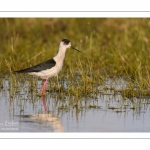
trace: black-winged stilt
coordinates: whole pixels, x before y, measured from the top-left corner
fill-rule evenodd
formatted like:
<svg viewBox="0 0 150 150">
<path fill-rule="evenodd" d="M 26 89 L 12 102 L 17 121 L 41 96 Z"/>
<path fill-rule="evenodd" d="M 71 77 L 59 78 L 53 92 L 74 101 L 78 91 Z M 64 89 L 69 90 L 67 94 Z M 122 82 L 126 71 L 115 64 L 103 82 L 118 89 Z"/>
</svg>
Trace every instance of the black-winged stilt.
<svg viewBox="0 0 150 150">
<path fill-rule="evenodd" d="M 30 75 L 33 75 L 41 77 L 43 79 L 45 79 L 45 81 L 43 85 L 41 90 L 40 95 L 45 94 L 45 91 L 47 83 L 49 78 L 54 76 L 58 76 L 58 75 L 62 68 L 64 59 L 65 57 L 66 50 L 69 48 L 71 48 L 78 51 L 78 52 L 82 52 L 80 51 L 75 48 L 71 46 L 71 42 L 67 39 L 63 39 L 60 43 L 58 53 L 56 56 L 51 59 L 44 62 L 36 65 L 32 67 L 21 70 L 15 71 L 13 72 L 20 73 L 26 73 Z"/>
</svg>

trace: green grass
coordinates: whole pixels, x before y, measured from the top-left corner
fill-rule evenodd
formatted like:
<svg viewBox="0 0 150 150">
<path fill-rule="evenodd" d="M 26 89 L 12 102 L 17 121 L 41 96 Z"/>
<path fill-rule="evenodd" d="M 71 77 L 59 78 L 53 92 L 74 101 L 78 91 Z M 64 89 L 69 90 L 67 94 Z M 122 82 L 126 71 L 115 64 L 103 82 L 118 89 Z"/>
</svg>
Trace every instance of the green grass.
<svg viewBox="0 0 150 150">
<path fill-rule="evenodd" d="M 142 95 L 149 96 L 150 72 L 150 19 L 144 18 L 145 19 L 137 18 L 114 18 L 110 19 L 100 18 L 42 18 L 44 19 L 36 18 L 1 18 L 0 21 L 0 63 L 0 75 L 6 75 L 11 74 L 13 70 L 19 70 L 31 66 L 49 59 L 53 57 L 57 53 L 58 49 L 59 43 L 63 38 L 67 38 L 71 40 L 73 46 L 82 51 L 84 53 L 79 53 L 70 49 L 67 52 L 63 68 L 60 74 L 60 79 L 65 79 L 66 83 L 68 87 L 67 91 L 63 91 L 64 94 L 73 95 L 78 99 L 83 96 L 88 95 L 96 97 L 99 92 L 96 87 L 100 84 L 104 84 L 104 79 L 108 76 L 114 77 L 115 76 L 122 76 L 128 78 L 129 85 L 128 89 L 122 90 L 122 94 L 126 96 L 131 97 Z M 75 79 L 78 73 L 80 80 Z"/>
</svg>

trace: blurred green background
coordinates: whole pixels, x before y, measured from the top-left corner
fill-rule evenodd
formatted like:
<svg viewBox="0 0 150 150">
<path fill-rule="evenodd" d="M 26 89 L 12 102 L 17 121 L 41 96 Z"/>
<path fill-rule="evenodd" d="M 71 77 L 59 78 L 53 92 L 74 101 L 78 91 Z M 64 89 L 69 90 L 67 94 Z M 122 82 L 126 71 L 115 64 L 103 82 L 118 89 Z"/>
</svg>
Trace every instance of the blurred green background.
<svg viewBox="0 0 150 150">
<path fill-rule="evenodd" d="M 99 70 L 108 74 L 112 74 L 129 75 L 133 77 L 139 73 L 143 76 L 148 78 L 150 69 L 149 65 L 150 59 L 150 46 L 149 42 L 150 36 L 150 19 L 144 18 L 41 18 L 0 18 L 0 69 L 1 73 L 9 73 L 14 70 L 22 69 L 31 66 L 49 59 L 56 55 L 59 45 L 60 41 L 64 38 L 68 39 L 72 42 L 72 46 L 76 47 L 84 53 L 80 54 L 79 53 L 70 49 L 67 52 L 63 69 L 67 70 L 67 68 L 72 67 L 76 68 L 78 61 L 80 61 L 83 65 L 87 64 L 87 61 L 92 63 L 93 70 Z"/>
</svg>

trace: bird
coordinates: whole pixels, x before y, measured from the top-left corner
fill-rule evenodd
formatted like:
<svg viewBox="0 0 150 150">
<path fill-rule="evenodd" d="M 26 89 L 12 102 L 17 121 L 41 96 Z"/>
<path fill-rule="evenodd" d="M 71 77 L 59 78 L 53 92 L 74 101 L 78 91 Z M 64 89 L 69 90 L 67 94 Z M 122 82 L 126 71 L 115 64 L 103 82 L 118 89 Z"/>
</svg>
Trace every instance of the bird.
<svg viewBox="0 0 150 150">
<path fill-rule="evenodd" d="M 51 59 L 50 59 L 46 61 L 31 67 L 21 70 L 14 71 L 14 73 L 25 73 L 31 75 L 37 76 L 45 80 L 41 90 L 40 92 L 40 96 L 41 95 L 45 94 L 46 86 L 49 78 L 54 77 L 55 75 L 57 78 L 59 73 L 62 69 L 64 60 L 66 51 L 68 48 L 72 48 L 72 49 L 77 51 L 80 52 L 79 50 L 71 46 L 71 41 L 67 39 L 62 39 L 64 40 L 61 40 L 58 51 L 57 55 Z"/>
</svg>

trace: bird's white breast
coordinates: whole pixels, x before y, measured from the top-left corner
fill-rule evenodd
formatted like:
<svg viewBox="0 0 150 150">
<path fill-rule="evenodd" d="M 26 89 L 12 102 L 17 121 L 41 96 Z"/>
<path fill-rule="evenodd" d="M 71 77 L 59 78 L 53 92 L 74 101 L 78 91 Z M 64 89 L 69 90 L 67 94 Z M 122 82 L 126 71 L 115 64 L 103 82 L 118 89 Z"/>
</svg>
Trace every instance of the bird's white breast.
<svg viewBox="0 0 150 150">
<path fill-rule="evenodd" d="M 65 55 L 66 54 L 58 54 L 57 56 L 53 58 L 55 60 L 56 64 L 57 72 L 59 73 L 60 72 L 62 68 Z"/>
</svg>

